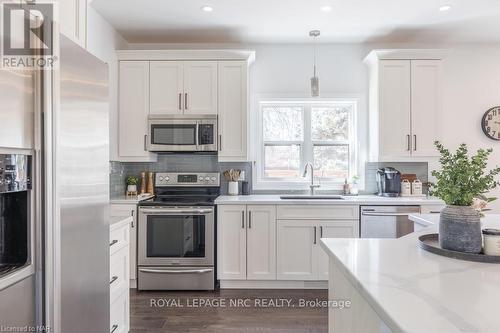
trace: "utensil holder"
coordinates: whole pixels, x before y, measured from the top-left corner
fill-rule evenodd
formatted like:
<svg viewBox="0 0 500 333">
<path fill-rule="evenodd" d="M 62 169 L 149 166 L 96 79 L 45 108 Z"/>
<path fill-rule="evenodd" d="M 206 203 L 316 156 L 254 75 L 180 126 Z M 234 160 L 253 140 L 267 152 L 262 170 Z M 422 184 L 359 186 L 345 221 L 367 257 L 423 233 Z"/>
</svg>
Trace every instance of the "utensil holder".
<svg viewBox="0 0 500 333">
<path fill-rule="evenodd" d="M 238 184 L 239 186 L 238 182 L 231 181 L 229 182 L 228 183 L 228 194 L 231 195 L 237 196 L 239 193 Z"/>
</svg>

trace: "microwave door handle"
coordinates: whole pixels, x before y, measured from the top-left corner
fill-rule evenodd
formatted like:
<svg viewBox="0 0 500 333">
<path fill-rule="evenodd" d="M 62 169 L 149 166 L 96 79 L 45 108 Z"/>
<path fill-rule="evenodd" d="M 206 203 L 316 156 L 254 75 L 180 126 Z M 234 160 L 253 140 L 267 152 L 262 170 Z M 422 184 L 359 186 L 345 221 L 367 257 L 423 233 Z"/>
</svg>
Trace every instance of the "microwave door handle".
<svg viewBox="0 0 500 333">
<path fill-rule="evenodd" d="M 196 139 L 196 150 L 199 150 L 199 146 L 200 142 L 199 137 L 199 129 L 200 125 L 198 121 L 196 124 L 196 129 L 195 133 Z"/>
</svg>

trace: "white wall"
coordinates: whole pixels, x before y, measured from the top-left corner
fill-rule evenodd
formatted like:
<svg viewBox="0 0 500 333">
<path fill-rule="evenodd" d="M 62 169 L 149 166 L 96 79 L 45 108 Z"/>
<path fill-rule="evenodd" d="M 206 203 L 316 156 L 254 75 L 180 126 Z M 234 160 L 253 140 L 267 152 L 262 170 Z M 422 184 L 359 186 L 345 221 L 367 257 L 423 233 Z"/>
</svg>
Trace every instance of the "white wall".
<svg viewBox="0 0 500 333">
<path fill-rule="evenodd" d="M 463 44 L 459 45 L 444 45 L 400 44 L 323 44 L 319 46 L 318 64 L 321 92 L 336 94 L 347 93 L 368 96 L 368 72 L 362 60 L 371 49 L 378 48 L 446 48 L 451 50 L 444 67 L 444 91 L 443 102 L 444 106 L 443 143 L 453 149 L 463 142 L 467 143 L 473 149 L 492 147 L 494 151 L 490 165 L 500 164 L 500 142 L 487 139 L 481 131 L 480 121 L 483 114 L 490 107 L 500 105 L 500 45 Z M 256 50 L 256 61 L 252 66 L 250 72 L 250 84 L 251 94 L 294 94 L 304 96 L 309 94 L 309 79 L 312 73 L 312 44 L 215 45 L 169 44 L 158 45 L 152 44 L 129 44 L 130 49 L 171 49 L 188 48 L 192 49 L 223 48 L 244 48 Z M 496 212 L 500 212 L 500 200 L 489 205 Z M 496 189 L 490 194 L 500 197 L 500 189 Z M 432 163 L 429 169 L 434 169 L 438 166 Z M 361 114 L 367 111 L 363 108 Z"/>
<path fill-rule="evenodd" d="M 110 160 L 116 159 L 117 153 L 117 140 L 118 136 L 116 123 L 118 125 L 118 64 L 115 50 L 126 48 L 127 43 L 104 18 L 89 5 L 87 15 L 87 50 L 108 64 L 109 71 L 109 75 L 110 119 Z"/>
</svg>

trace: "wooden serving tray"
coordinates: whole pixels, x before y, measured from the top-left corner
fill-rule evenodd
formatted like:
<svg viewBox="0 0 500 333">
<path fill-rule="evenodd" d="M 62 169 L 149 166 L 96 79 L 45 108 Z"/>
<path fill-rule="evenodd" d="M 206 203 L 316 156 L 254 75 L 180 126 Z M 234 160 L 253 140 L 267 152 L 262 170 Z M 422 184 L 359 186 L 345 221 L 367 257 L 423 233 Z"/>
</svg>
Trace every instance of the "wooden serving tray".
<svg viewBox="0 0 500 333">
<path fill-rule="evenodd" d="M 455 259 L 470 261 L 488 263 L 500 263 L 500 256 L 496 256 L 486 255 L 484 253 L 476 254 L 467 253 L 454 251 L 441 248 L 439 244 L 439 235 L 436 233 L 432 234 L 428 234 L 419 236 L 419 246 L 423 249 L 429 252 L 439 255 Z"/>
</svg>

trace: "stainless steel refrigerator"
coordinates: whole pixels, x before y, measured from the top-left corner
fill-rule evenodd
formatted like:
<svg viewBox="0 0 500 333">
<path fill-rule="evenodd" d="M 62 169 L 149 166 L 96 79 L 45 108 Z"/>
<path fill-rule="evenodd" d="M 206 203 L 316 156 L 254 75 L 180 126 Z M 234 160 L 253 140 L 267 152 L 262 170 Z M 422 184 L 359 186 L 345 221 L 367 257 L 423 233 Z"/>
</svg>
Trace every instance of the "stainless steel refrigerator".
<svg viewBox="0 0 500 333">
<path fill-rule="evenodd" d="M 59 63 L 59 70 L 38 72 L 0 70 L 0 153 L 19 153 L 32 157 L 32 206 L 29 212 L 33 222 L 29 234 L 31 257 L 29 274 L 17 280 L 12 279 L 14 272 L 0 277 L 0 325 L 24 326 L 49 325 L 52 332 L 67 333 L 109 332 L 109 230 L 108 213 L 109 191 L 108 76 L 107 65 L 62 35 L 53 39 Z"/>
</svg>

